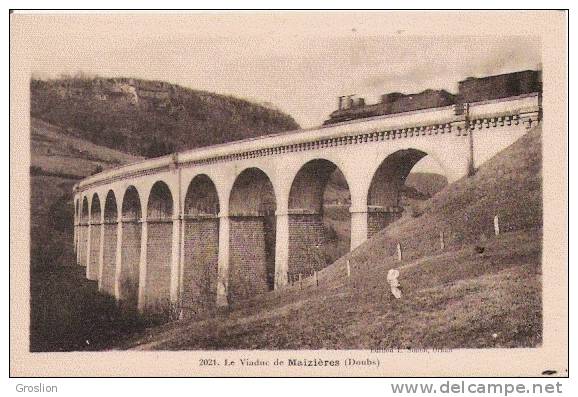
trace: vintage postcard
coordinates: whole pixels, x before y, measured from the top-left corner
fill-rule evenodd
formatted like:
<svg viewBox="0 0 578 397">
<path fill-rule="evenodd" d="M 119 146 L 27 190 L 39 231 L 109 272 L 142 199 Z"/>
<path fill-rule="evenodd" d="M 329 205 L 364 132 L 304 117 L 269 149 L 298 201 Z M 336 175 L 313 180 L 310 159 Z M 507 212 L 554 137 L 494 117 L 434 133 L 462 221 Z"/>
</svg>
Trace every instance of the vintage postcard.
<svg viewBox="0 0 578 397">
<path fill-rule="evenodd" d="M 234 12 L 11 12 L 10 21 L 11 254 L 10 275 L 11 376 L 568 376 L 567 15 L 564 11 L 518 11 Z"/>
</svg>

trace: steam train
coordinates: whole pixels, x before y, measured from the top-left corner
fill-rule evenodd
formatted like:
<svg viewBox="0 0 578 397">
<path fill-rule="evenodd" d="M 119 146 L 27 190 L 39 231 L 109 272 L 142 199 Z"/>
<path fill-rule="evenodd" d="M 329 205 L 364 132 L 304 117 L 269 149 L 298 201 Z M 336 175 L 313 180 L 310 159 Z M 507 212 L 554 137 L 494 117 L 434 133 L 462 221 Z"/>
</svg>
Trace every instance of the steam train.
<svg viewBox="0 0 578 397">
<path fill-rule="evenodd" d="M 526 70 L 517 72 L 477 78 L 470 77 L 458 83 L 458 94 L 453 94 L 445 90 L 436 90 L 428 89 L 422 92 L 414 94 L 406 94 L 395 92 L 382 95 L 379 103 L 367 105 L 363 98 L 357 98 L 353 95 L 338 97 L 338 109 L 331 113 L 328 119 L 324 121 L 323 125 L 329 125 L 364 118 L 454 105 L 457 113 L 463 112 L 464 104 L 515 96 L 542 91 L 541 70 Z"/>
</svg>

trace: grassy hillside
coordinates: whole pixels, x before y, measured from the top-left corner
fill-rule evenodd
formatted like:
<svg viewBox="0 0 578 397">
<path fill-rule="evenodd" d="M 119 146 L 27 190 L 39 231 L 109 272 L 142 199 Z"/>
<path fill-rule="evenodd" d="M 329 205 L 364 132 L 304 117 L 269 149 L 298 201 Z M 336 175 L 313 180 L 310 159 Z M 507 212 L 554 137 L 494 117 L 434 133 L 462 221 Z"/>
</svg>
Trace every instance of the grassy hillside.
<svg viewBox="0 0 578 397">
<path fill-rule="evenodd" d="M 443 189 L 448 183 L 447 178 L 439 174 L 428 172 L 411 172 L 405 180 L 405 186 L 409 190 L 417 190 L 421 195 L 421 197 L 430 198 Z"/>
<path fill-rule="evenodd" d="M 119 310 L 113 299 L 98 293 L 96 284 L 85 279 L 84 268 L 76 265 L 73 250 L 74 205 L 72 195 L 72 186 L 80 179 L 96 171 L 136 161 L 140 158 L 94 144 L 70 135 L 60 128 L 37 119 L 31 119 L 31 283 L 30 287 L 31 299 L 30 350 L 35 351 L 56 351 L 98 349 L 112 342 L 118 335 L 144 327 L 147 323 L 133 313 Z"/>
<path fill-rule="evenodd" d="M 146 157 L 154 157 L 177 151 L 216 144 L 299 128 L 293 118 L 275 109 L 232 97 L 187 88 L 163 82 L 123 78 L 91 78 L 84 77 L 49 80 L 31 80 L 31 116 L 62 128 L 68 135 L 78 137 L 99 145 Z"/>
<path fill-rule="evenodd" d="M 79 138 L 70 136 L 60 128 L 36 119 L 31 119 L 31 251 L 33 268 L 42 267 L 69 261 L 72 254 L 72 247 L 74 203 L 72 197 L 72 187 L 76 182 L 100 169 L 105 169 L 137 161 L 142 158 L 96 145 Z"/>
<path fill-rule="evenodd" d="M 349 208 L 351 201 L 349 190 L 345 178 L 341 172 L 337 170 L 329 179 L 324 194 L 324 214 L 323 219 L 326 231 L 326 241 L 321 249 L 328 265 L 331 264 L 349 251 L 350 243 L 350 215 Z M 404 210 L 403 216 L 412 216 L 421 212 L 420 208 L 423 202 L 427 200 L 440 191 L 447 185 L 447 178 L 439 174 L 423 172 L 409 173 L 401 190 L 400 203 Z"/>
<path fill-rule="evenodd" d="M 145 334 L 122 344 L 123 348 L 152 349 L 268 349 L 429 348 L 527 347 L 540 345 L 542 340 L 541 264 L 542 218 L 541 161 L 541 127 L 538 127 L 482 166 L 475 176 L 454 182 L 425 203 L 421 216 L 403 218 L 321 272 L 319 288 L 307 280 L 303 286 L 293 285 L 283 292 L 276 291 L 233 306 L 214 318 L 178 322 L 148 330 Z M 393 298 L 386 280 L 387 270 L 398 267 L 403 295 L 399 301 Z M 493 217 L 499 214 L 502 234 L 493 237 Z M 393 254 L 398 241 L 403 246 L 404 258 L 400 263 Z M 439 231 L 445 232 L 446 246 L 442 251 L 439 244 Z M 353 276 L 346 278 L 345 264 L 349 259 Z"/>
</svg>

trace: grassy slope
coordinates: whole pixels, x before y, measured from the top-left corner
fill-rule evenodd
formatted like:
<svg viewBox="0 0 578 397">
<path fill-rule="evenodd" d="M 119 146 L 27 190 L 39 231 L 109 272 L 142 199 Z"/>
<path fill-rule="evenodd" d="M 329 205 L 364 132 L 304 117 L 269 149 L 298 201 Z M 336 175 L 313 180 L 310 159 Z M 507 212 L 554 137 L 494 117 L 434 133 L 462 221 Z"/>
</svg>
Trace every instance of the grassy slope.
<svg viewBox="0 0 578 397">
<path fill-rule="evenodd" d="M 31 118 L 31 165 L 40 167 L 44 170 L 53 173 L 75 175 L 82 177 L 89 175 L 99 166 L 105 169 L 141 160 L 144 158 L 128 154 L 92 143 L 83 139 L 73 136 L 66 130 L 35 118 Z"/>
<path fill-rule="evenodd" d="M 324 194 L 324 222 L 327 232 L 327 240 L 322 249 L 328 265 L 348 252 L 350 245 L 350 218 L 349 207 L 351 202 L 349 190 L 343 174 L 338 171 L 332 175 L 327 184 Z M 447 178 L 439 174 L 422 172 L 409 173 L 402 190 L 401 195 L 401 204 L 405 209 L 403 216 L 410 216 L 418 211 L 423 202 L 443 189 L 447 184 Z"/>
<path fill-rule="evenodd" d="M 281 349 L 320 348 L 335 349 L 388 347 L 395 348 L 525 347 L 540 345 L 542 336 L 541 273 L 542 206 L 541 191 L 541 127 L 537 128 L 482 166 L 474 177 L 463 179 L 449 186 L 426 203 L 421 216 L 404 218 L 321 272 L 319 288 L 307 281 L 303 287 L 293 286 L 282 292 L 273 292 L 234 306 L 214 318 L 179 322 L 148 330 L 146 334 L 125 343 L 119 347 L 143 349 L 195 349 L 202 348 L 225 349 Z M 400 300 L 393 299 L 386 281 L 387 270 L 395 267 L 400 269 L 400 280 L 404 295 Z M 493 238 L 493 214 L 499 214 L 503 234 Z M 402 242 L 405 258 L 400 264 L 393 255 L 397 242 Z M 446 236 L 446 250 L 439 250 L 439 233 L 442 229 Z M 349 258 L 353 277 L 345 277 L 345 263 Z M 476 245 L 486 247 L 482 255 L 473 250 Z"/>
<path fill-rule="evenodd" d="M 72 187 L 79 179 L 91 174 L 98 167 L 105 169 L 139 160 L 140 158 L 90 143 L 78 138 L 70 137 L 59 128 L 36 119 L 31 119 L 31 165 L 41 168 L 40 175 L 31 175 L 31 225 L 32 263 L 33 267 L 48 265 L 55 262 L 69 262 L 72 258 L 72 241 L 74 204 L 72 198 Z"/>
<path fill-rule="evenodd" d="M 447 178 L 442 175 L 434 173 L 426 172 L 413 172 L 408 175 L 405 181 L 405 185 L 417 189 L 417 191 L 429 197 L 431 197 L 443 189 L 447 184 Z"/>
<path fill-rule="evenodd" d="M 98 165 L 104 169 L 138 160 L 139 158 L 87 142 L 81 139 L 70 136 L 59 128 L 33 118 L 31 124 L 31 143 L 32 165 L 42 168 L 40 175 L 31 175 L 31 322 L 30 347 L 32 351 L 46 351 L 98 349 L 114 340 L 117 334 L 143 326 L 141 319 L 129 313 L 118 310 L 113 299 L 97 293 L 95 283 L 85 280 L 84 268 L 76 265 L 72 247 L 74 205 L 72 198 L 72 186 L 79 180 L 74 176 L 83 177 L 89 175 Z"/>
</svg>

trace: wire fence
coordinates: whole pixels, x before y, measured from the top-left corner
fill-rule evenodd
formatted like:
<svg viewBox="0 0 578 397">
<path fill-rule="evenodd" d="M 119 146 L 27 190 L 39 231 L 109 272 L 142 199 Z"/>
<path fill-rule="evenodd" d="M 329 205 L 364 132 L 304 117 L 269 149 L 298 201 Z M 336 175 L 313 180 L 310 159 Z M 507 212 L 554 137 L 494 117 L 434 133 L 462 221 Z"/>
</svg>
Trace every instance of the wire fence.
<svg viewBox="0 0 578 397">
<path fill-rule="evenodd" d="M 320 280 L 324 279 L 323 275 L 328 272 L 329 266 L 323 269 L 306 271 L 298 273 L 292 273 L 288 274 L 288 283 L 286 288 L 293 289 L 302 289 L 310 287 L 319 287 L 321 283 Z M 348 279 L 352 277 L 352 270 L 369 269 L 371 265 L 367 260 L 365 263 L 357 263 L 353 262 L 351 257 L 346 259 L 342 270 L 338 268 L 330 269 Z M 446 250 L 447 246 L 447 231 L 441 230 L 439 234 L 436 251 L 440 252 Z M 395 244 L 395 254 L 393 255 L 396 261 L 402 262 L 406 254 L 404 250 L 404 244 L 400 241 Z M 500 236 L 500 220 L 497 214 L 493 218 L 493 227 L 495 236 Z"/>
</svg>

